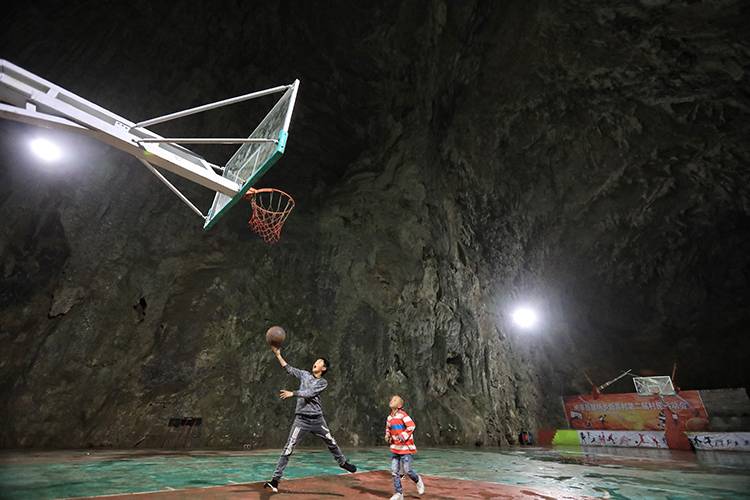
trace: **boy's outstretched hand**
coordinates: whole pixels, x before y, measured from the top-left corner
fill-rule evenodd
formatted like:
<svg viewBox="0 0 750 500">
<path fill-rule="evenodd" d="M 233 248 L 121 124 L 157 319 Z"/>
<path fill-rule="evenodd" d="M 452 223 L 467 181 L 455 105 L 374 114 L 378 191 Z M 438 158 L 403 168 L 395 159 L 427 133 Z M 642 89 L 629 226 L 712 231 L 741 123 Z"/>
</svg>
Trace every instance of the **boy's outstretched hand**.
<svg viewBox="0 0 750 500">
<path fill-rule="evenodd" d="M 280 390 L 279 397 L 283 400 L 294 396 L 293 392 L 292 391 L 284 390 Z"/>
<path fill-rule="evenodd" d="M 282 368 L 285 368 L 287 365 L 287 363 L 282 356 L 280 348 L 274 346 L 270 346 L 271 351 L 272 351 Z"/>
</svg>

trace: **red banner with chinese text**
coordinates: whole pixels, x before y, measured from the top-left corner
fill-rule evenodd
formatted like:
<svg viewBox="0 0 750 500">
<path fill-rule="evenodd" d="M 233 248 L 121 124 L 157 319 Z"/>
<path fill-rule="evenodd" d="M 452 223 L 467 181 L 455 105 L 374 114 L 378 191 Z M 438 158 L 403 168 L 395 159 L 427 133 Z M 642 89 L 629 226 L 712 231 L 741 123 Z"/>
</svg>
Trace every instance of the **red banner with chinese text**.
<svg viewBox="0 0 750 500">
<path fill-rule="evenodd" d="M 672 418 L 679 430 L 690 430 L 698 426 L 707 424 L 708 416 L 698 391 L 682 391 L 676 396 L 640 396 L 636 393 L 600 394 L 597 398 L 590 394 L 563 397 L 567 421 L 572 429 L 629 430 L 665 430 L 667 418 Z"/>
</svg>

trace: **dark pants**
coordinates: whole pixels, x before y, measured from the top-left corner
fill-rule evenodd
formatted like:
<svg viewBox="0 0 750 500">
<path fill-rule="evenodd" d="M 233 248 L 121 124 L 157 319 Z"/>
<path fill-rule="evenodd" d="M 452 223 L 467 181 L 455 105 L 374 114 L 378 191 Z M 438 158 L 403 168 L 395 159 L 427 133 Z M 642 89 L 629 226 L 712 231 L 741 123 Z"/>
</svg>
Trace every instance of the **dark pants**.
<svg viewBox="0 0 750 500">
<path fill-rule="evenodd" d="M 314 416 L 296 415 L 286 444 L 278 461 L 276 469 L 273 475 L 273 479 L 280 480 L 292 454 L 296 445 L 300 442 L 304 435 L 309 432 L 323 440 L 334 457 L 339 466 L 346 464 L 346 458 L 334 439 L 331 434 L 326 422 L 322 415 Z"/>
</svg>

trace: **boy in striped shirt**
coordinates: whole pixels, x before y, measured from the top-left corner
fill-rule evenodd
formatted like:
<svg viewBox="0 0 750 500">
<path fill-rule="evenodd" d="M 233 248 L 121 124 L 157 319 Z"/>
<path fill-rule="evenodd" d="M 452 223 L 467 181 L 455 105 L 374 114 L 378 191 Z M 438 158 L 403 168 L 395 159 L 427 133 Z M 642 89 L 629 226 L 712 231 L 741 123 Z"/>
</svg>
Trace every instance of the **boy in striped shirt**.
<svg viewBox="0 0 750 500">
<path fill-rule="evenodd" d="M 399 395 L 393 395 L 389 403 L 391 412 L 387 418 L 385 434 L 385 441 L 390 444 L 391 458 L 391 469 L 395 493 L 390 500 L 403 500 L 403 491 L 401 481 L 401 469 L 416 484 L 418 493 L 423 495 L 425 488 L 422 479 L 412 468 L 412 455 L 416 453 L 416 448 L 414 443 L 413 434 L 416 426 L 414 422 L 403 409 L 404 401 Z"/>
</svg>

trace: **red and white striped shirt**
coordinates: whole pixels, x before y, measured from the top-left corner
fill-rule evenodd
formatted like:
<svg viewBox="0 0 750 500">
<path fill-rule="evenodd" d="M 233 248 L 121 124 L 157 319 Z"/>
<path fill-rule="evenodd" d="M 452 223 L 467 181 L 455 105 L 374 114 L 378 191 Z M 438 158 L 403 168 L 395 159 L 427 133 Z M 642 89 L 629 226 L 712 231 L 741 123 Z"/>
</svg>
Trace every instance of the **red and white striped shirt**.
<svg viewBox="0 0 750 500">
<path fill-rule="evenodd" d="M 400 408 L 387 417 L 386 428 L 386 432 L 390 437 L 390 451 L 396 454 L 413 454 L 417 452 L 413 437 L 413 433 L 416 427 L 415 423 L 403 409 Z"/>
</svg>

